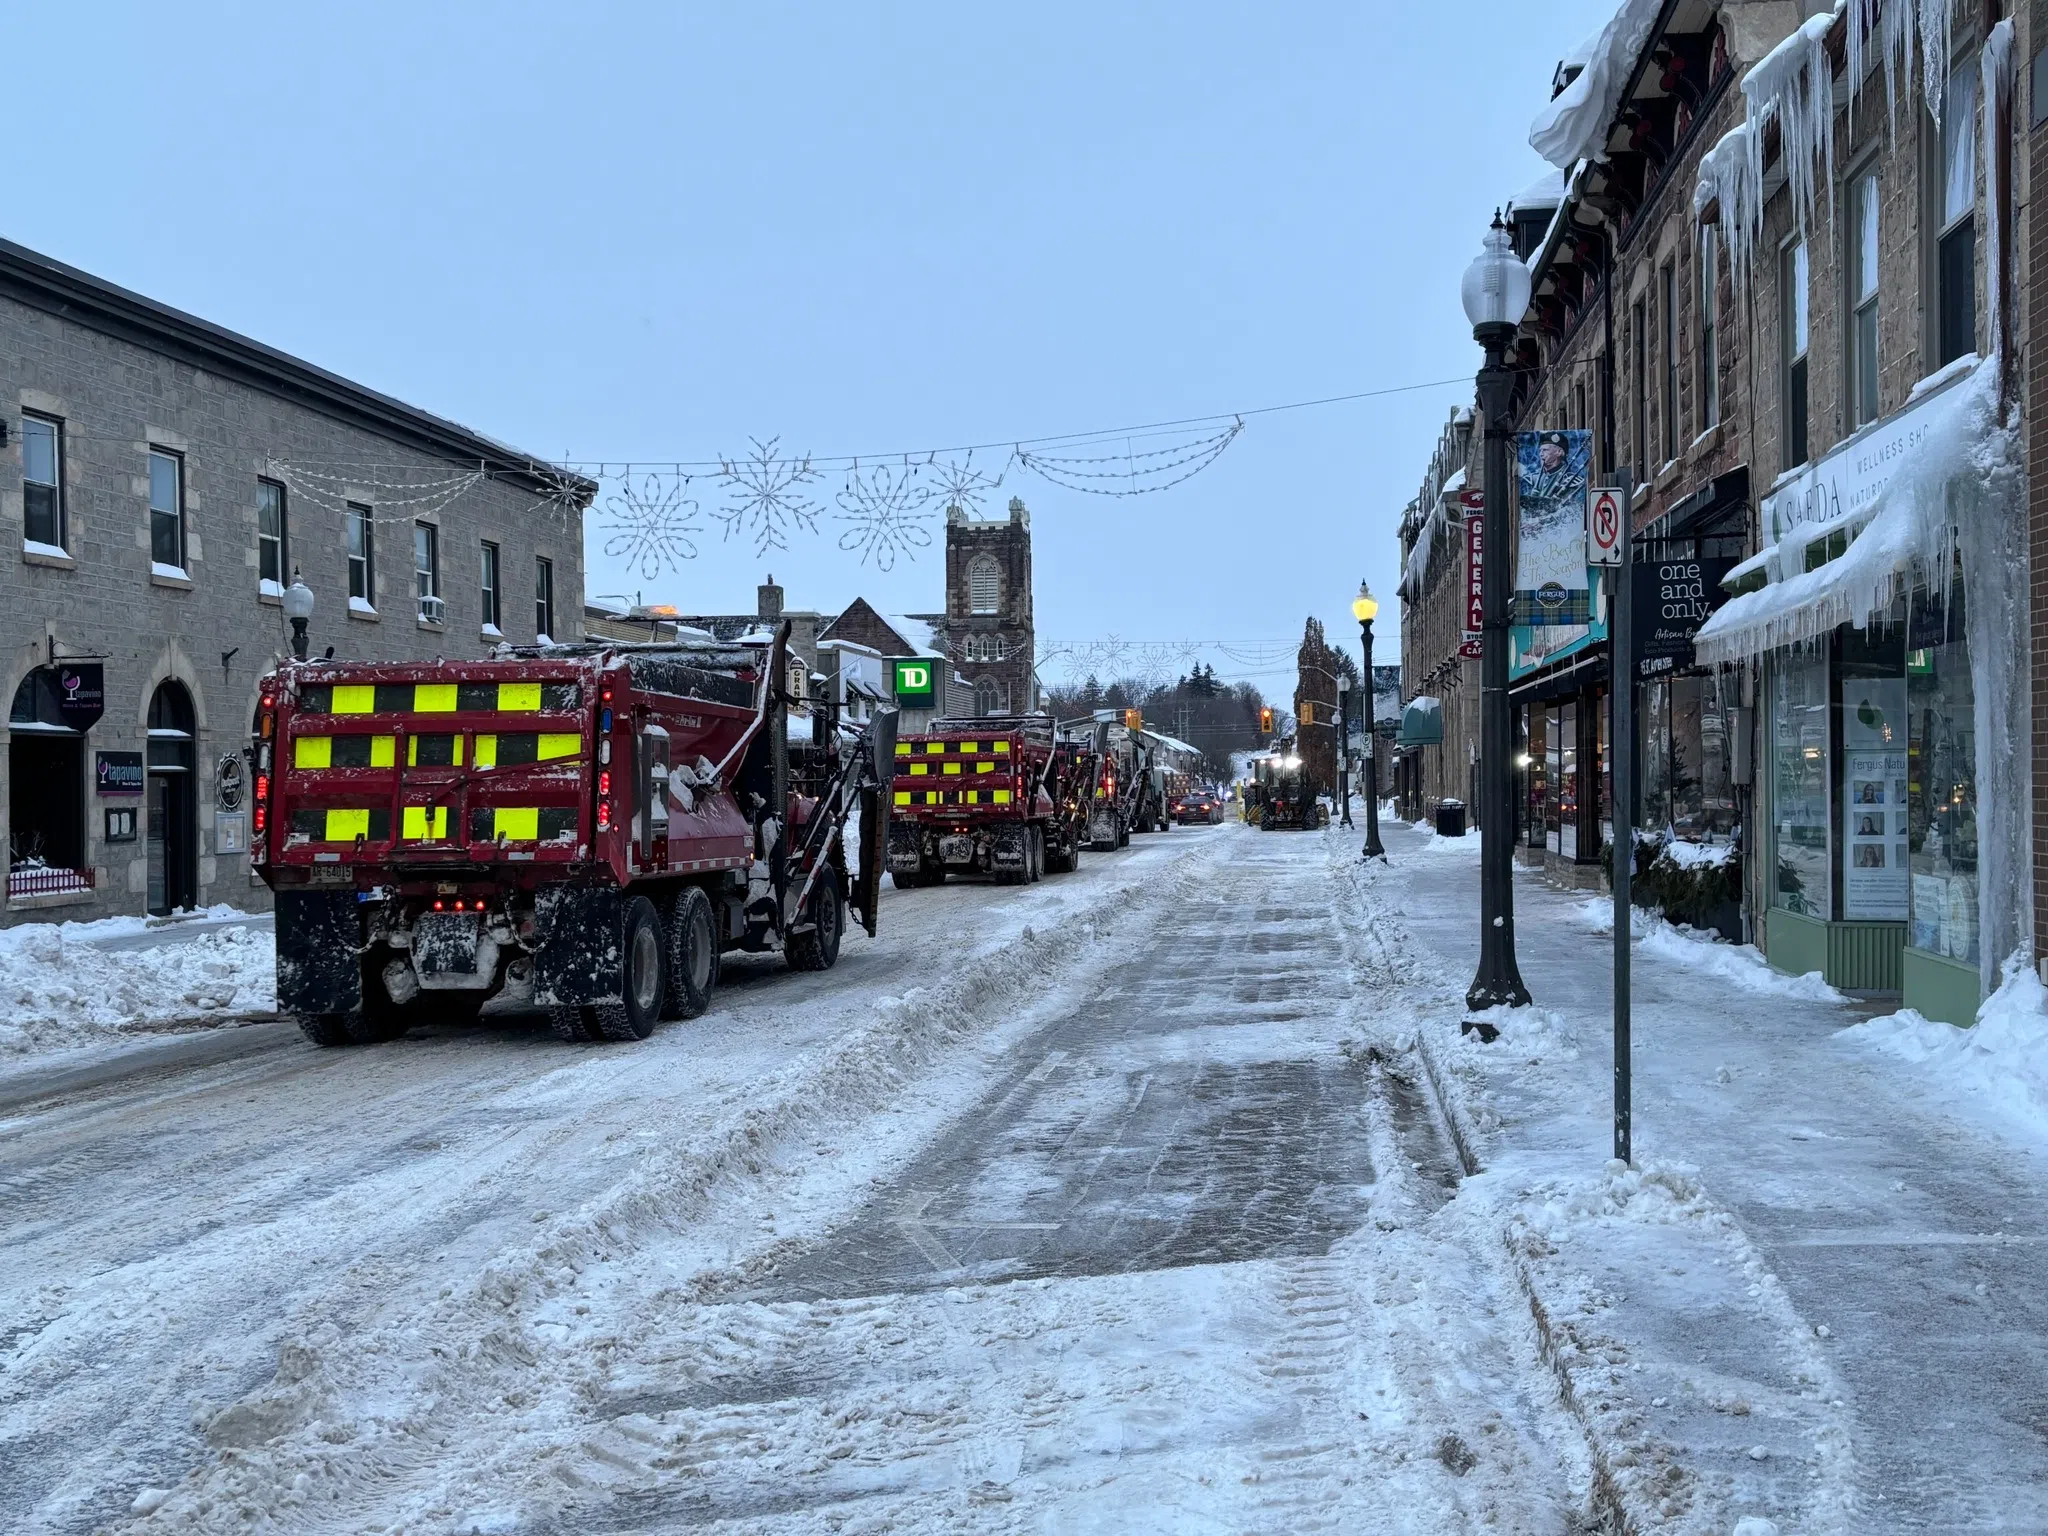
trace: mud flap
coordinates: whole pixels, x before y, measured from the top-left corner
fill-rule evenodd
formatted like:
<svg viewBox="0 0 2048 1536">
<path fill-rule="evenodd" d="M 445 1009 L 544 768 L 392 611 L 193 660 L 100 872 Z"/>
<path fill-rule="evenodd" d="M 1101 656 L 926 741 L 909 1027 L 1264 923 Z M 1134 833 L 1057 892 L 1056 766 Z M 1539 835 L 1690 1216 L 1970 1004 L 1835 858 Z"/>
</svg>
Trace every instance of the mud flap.
<svg viewBox="0 0 2048 1536">
<path fill-rule="evenodd" d="M 623 1000 L 623 954 L 621 938 L 623 892 L 607 887 L 544 886 L 536 893 L 532 996 L 537 1007 L 571 1006 Z"/>
<path fill-rule="evenodd" d="M 362 925 L 355 890 L 286 890 L 277 892 L 275 913 L 277 1006 L 281 1013 L 316 1015 L 348 1013 L 363 1004 L 361 970 Z"/>
</svg>

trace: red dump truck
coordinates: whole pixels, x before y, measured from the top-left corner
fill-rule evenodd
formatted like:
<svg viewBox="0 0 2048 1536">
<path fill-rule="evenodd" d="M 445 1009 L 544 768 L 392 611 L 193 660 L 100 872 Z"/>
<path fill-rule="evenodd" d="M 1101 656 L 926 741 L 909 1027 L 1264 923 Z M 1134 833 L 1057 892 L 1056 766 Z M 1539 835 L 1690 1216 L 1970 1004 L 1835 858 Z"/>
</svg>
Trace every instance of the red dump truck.
<svg viewBox="0 0 2048 1536">
<path fill-rule="evenodd" d="M 486 661 L 421 664 L 289 662 L 262 685 L 254 781 L 252 865 L 276 895 L 278 1002 L 320 1046 L 391 1039 L 419 1020 L 469 1017 L 502 989 L 527 989 L 565 1039 L 644 1039 L 659 1020 L 703 1012 L 727 951 L 780 952 L 798 970 L 835 964 L 850 905 L 874 934 L 889 810 L 880 784 L 892 758 L 894 712 L 883 712 L 858 733 L 820 717 L 807 740 L 791 740 L 784 629 L 770 644 L 550 645 Z M 858 868 L 849 871 L 843 831 L 859 812 Z"/>
<path fill-rule="evenodd" d="M 1083 744 L 1062 740 L 1051 716 L 938 720 L 926 734 L 908 736 L 895 743 L 888 856 L 892 880 L 900 889 L 939 883 L 950 874 L 989 874 L 1002 883 L 1021 883 L 1075 869 L 1086 837 L 1089 796 L 1098 761 Z"/>
</svg>

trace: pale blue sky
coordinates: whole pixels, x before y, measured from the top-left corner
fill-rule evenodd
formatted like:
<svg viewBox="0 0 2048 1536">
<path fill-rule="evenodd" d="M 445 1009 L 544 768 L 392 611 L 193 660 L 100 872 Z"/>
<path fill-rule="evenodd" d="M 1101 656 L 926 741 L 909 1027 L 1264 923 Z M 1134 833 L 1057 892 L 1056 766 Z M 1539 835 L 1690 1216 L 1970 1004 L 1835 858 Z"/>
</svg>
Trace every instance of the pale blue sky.
<svg viewBox="0 0 2048 1536">
<path fill-rule="evenodd" d="M 1559 55 L 1609 15 L 1614 0 L 1323 5 L 536 5 L 437 3 L 283 6 L 255 5 L 17 7 L 7 42 L 17 172 L 7 236 L 546 456 L 706 460 L 763 435 L 822 453 L 898 450 L 1123 425 L 1470 375 L 1476 361 L 1456 286 L 1492 208 L 1543 170 L 1524 138 Z M 1163 495 L 1109 502 L 1013 476 L 1033 513 L 1041 638 L 1291 638 L 1311 611 L 1355 644 L 1347 601 L 1363 573 L 1396 614 L 1394 527 L 1459 387 L 1259 418 L 1211 470 Z M 590 519 L 591 591 L 633 590 L 698 611 L 743 608 L 770 564 L 798 607 L 836 608 L 858 593 L 890 610 L 939 605 L 938 549 L 884 577 L 822 538 L 766 561 L 713 537 L 681 572 L 649 583 L 604 561 L 601 508 Z"/>
</svg>

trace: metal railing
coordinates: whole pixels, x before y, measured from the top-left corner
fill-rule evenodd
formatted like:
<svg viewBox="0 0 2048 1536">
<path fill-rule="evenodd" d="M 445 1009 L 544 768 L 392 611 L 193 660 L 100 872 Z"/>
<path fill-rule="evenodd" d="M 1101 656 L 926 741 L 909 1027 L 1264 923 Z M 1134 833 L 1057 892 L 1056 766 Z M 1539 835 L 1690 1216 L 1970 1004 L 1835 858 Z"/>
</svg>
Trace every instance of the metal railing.
<svg viewBox="0 0 2048 1536">
<path fill-rule="evenodd" d="M 96 871 L 90 868 L 79 870 L 38 866 L 9 869 L 7 876 L 6 894 L 9 900 L 21 897 L 89 891 L 96 887 Z"/>
</svg>

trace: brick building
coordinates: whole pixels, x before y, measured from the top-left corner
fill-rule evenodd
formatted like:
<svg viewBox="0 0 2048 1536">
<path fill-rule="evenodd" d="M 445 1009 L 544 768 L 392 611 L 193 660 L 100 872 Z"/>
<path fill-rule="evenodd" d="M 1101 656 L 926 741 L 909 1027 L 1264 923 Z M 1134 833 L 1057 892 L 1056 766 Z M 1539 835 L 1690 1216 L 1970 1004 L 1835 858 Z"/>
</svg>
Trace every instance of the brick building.
<svg viewBox="0 0 2048 1536">
<path fill-rule="evenodd" d="M 1719 922 L 1759 942 L 1775 965 L 1967 1022 L 2005 955 L 2034 946 L 2048 880 L 2035 705 L 2048 639 L 2039 597 L 2048 591 L 2048 500 L 2024 481 L 2025 420 L 2007 408 L 2048 402 L 2012 339 L 2036 324 L 2029 183 L 2048 112 L 2021 97 L 2018 63 L 2036 57 L 2042 5 L 1958 5 L 1946 26 L 1897 0 L 1828 5 L 1767 0 L 1666 0 L 1637 48 L 1560 70 L 1531 140 L 1562 172 L 1554 208 L 1509 208 L 1508 231 L 1534 287 L 1512 354 L 1516 432 L 1587 435 L 1592 482 L 1632 486 L 1636 561 L 1623 586 L 1638 639 L 1625 671 L 1609 655 L 1610 604 L 1598 581 L 1576 626 L 1516 625 L 1511 653 L 1523 857 L 1576 884 L 1601 880 L 1616 751 L 1633 754 L 1638 828 L 1683 849 L 1685 868 L 1726 870 L 1741 898 Z M 1448 477 L 1438 465 L 1403 523 L 1407 691 L 1442 697 L 1450 742 L 1458 687 L 1446 686 L 1453 608 L 1418 550 Z M 1609 741 L 1609 697 L 1619 669 L 1635 694 L 1635 740 Z M 1452 792 L 1424 756 L 1419 799 Z M 1486 494 L 1473 444 L 1464 482 Z"/>
<path fill-rule="evenodd" d="M 1389 790 L 1409 819 L 1431 816 L 1440 800 L 1451 797 L 1477 807 L 1475 766 L 1478 760 L 1480 665 L 1477 655 L 1465 656 L 1467 558 L 1465 516 L 1476 509 L 1481 444 L 1472 407 L 1454 409 L 1441 433 L 1418 493 L 1404 511 L 1400 532 L 1402 545 L 1400 678 L 1404 704 L 1415 698 L 1439 700 L 1441 709 L 1419 708 L 1410 717 L 1405 734 L 1398 730 Z"/>
<path fill-rule="evenodd" d="M 313 654 L 387 660 L 479 655 L 502 641 L 578 638 L 583 595 L 582 512 L 594 490 L 494 440 L 10 243 L 0 242 L 0 372 L 8 408 L 0 417 L 0 526 L 16 553 L 0 563 L 0 686 L 7 688 L 6 791 L 0 813 L 9 858 L 5 922 L 45 914 L 73 919 L 211 903 L 266 904 L 267 892 L 248 875 L 244 759 L 262 675 L 290 649 L 280 597 L 297 572 L 314 595 Z"/>
<path fill-rule="evenodd" d="M 1022 499 L 1012 498 L 1004 519 L 976 519 L 959 506 L 948 507 L 946 538 L 946 605 L 943 613 L 909 617 L 932 624 L 938 646 L 952 662 L 954 674 L 972 691 L 975 714 L 1024 713 L 1039 708 L 1040 690 L 1036 672 L 1030 517 Z"/>
</svg>

